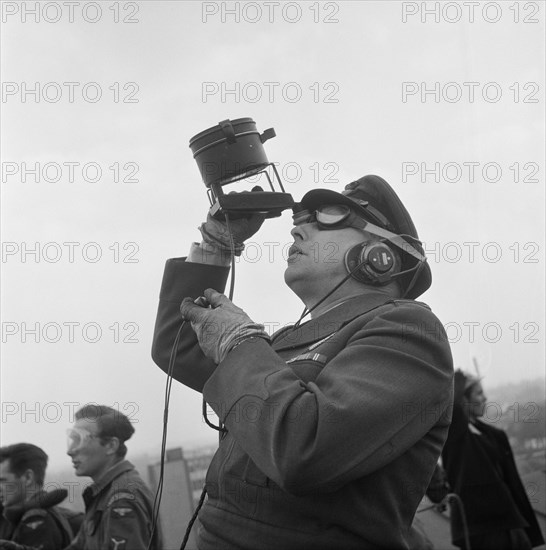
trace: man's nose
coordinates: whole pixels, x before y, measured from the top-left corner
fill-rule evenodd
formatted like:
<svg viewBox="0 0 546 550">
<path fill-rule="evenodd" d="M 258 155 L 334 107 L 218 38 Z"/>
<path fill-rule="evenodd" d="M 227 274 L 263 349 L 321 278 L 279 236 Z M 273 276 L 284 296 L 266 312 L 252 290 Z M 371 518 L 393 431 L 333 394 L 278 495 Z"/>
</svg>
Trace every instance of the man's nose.
<svg viewBox="0 0 546 550">
<path fill-rule="evenodd" d="M 293 238 L 297 236 L 303 240 L 307 237 L 308 239 L 310 231 L 312 231 L 313 225 L 312 223 L 303 223 L 293 227 L 290 232 Z"/>
</svg>

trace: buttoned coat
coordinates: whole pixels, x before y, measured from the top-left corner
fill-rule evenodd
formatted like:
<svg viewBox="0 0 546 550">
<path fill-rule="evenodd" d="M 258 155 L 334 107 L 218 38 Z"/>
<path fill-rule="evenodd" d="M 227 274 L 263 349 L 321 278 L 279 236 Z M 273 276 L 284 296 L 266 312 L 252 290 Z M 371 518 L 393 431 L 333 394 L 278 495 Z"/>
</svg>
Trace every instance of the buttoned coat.
<svg viewBox="0 0 546 550">
<path fill-rule="evenodd" d="M 419 546 L 417 536 L 411 526 L 417 506 L 424 495 L 447 434 L 451 416 L 453 367 L 448 341 L 442 325 L 426 305 L 410 300 L 389 300 L 380 292 L 355 297 L 295 329 L 288 327 L 275 334 L 271 345 L 262 338 L 248 339 L 232 350 L 218 366 L 204 356 L 189 323 L 182 328 L 172 377 L 203 395 L 227 429 L 208 470 L 206 482 L 208 498 L 199 515 L 199 549 L 241 549 L 253 550 L 407 548 Z M 199 297 L 206 288 L 224 289 L 229 269 L 172 259 L 166 263 L 151 355 L 157 364 L 166 372 L 175 338 L 182 321 L 178 310 L 183 297 Z"/>
</svg>

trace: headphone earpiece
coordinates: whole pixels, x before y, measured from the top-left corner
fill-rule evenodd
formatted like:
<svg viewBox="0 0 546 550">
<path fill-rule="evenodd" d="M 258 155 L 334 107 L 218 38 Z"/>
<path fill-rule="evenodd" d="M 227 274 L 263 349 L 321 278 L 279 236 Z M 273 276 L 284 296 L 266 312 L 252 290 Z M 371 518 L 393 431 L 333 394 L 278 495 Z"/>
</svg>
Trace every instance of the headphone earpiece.
<svg viewBox="0 0 546 550">
<path fill-rule="evenodd" d="M 345 256 L 345 265 L 347 270 L 353 278 L 363 283 L 379 285 L 388 284 L 391 280 L 393 275 L 400 272 L 401 264 L 399 254 L 384 242 L 378 242 L 370 243 L 364 242 L 351 247 L 347 252 Z"/>
</svg>

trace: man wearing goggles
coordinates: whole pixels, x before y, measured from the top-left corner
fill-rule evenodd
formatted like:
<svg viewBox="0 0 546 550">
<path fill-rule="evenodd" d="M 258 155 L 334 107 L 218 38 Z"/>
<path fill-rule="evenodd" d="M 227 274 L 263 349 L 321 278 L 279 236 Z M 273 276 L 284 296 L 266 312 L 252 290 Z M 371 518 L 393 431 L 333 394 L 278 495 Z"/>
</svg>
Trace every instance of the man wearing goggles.
<svg viewBox="0 0 546 550">
<path fill-rule="evenodd" d="M 127 449 L 125 442 L 131 437 L 135 430 L 128 418 L 118 411 L 106 406 L 87 405 L 76 412 L 74 426 L 67 431 L 67 454 L 71 457 L 76 476 L 89 476 L 94 482 L 84 490 L 83 495 L 86 510 L 82 526 L 73 542 L 64 550 L 102 550 L 106 549 L 127 550 L 159 550 L 162 546 L 157 532 L 150 546 L 153 502 L 153 496 L 132 464 L 125 459 Z"/>
<path fill-rule="evenodd" d="M 202 230 L 203 242 L 193 244 L 188 257 L 168 260 L 165 270 L 154 337 L 153 359 L 166 372 L 178 329 L 181 341 L 173 365 L 173 378 L 203 394 L 224 425 L 220 445 L 207 474 L 207 499 L 199 515 L 199 550 L 218 548 L 264 550 L 276 548 L 327 550 L 423 547 L 423 542 L 411 525 L 415 511 L 426 490 L 449 428 L 453 368 L 447 335 L 427 305 L 414 301 L 431 285 L 431 273 L 410 215 L 388 183 L 378 176 L 366 176 L 346 187 L 343 194 L 320 188 L 307 193 L 294 210 L 293 243 L 289 251 L 284 281 L 307 307 L 299 322 L 271 335 L 220 292 L 224 289 L 229 272 L 226 250 L 242 250 L 244 241 L 259 229 L 261 220 L 231 220 L 231 240 L 224 239 L 229 229 L 209 217 Z M 201 307 L 193 301 L 203 295 L 211 307 Z M 180 328 L 178 301 L 185 324 Z"/>
</svg>

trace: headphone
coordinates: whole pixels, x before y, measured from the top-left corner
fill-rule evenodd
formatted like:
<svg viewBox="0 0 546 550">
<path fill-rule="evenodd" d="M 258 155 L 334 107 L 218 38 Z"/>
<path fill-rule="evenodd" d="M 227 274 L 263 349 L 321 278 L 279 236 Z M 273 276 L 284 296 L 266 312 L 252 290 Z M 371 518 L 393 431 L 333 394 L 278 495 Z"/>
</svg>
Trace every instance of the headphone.
<svg viewBox="0 0 546 550">
<path fill-rule="evenodd" d="M 345 255 L 345 266 L 349 274 L 358 281 L 366 284 L 381 285 L 385 285 L 392 281 L 393 276 L 400 272 L 401 266 L 401 262 L 399 254 L 383 241 L 380 241 L 371 243 L 367 242 L 360 243 L 350 248 Z"/>
<path fill-rule="evenodd" d="M 386 285 L 392 280 L 413 272 L 413 277 L 405 293 L 413 286 L 426 262 L 426 257 L 415 247 L 411 241 L 420 242 L 415 238 L 408 235 L 402 236 L 372 224 L 368 224 L 366 230 L 377 236 L 382 237 L 379 241 L 371 243 L 367 242 L 360 243 L 350 248 L 345 255 L 345 266 L 350 276 L 362 283 L 377 285 Z M 411 256 L 418 261 L 413 267 L 401 271 L 401 261 L 399 253 L 391 248 L 390 243 L 407 255 Z"/>
</svg>

